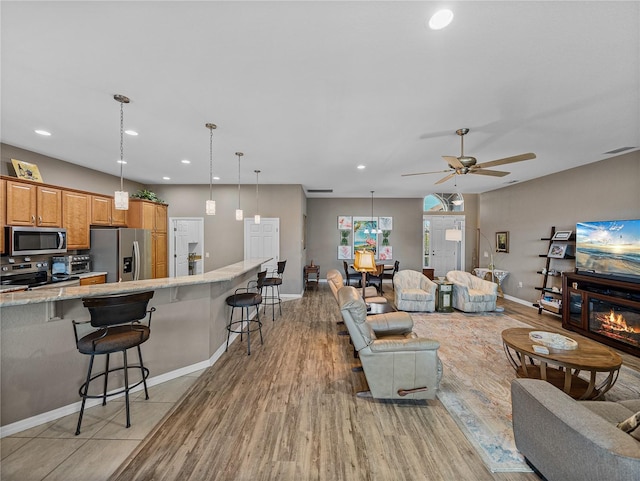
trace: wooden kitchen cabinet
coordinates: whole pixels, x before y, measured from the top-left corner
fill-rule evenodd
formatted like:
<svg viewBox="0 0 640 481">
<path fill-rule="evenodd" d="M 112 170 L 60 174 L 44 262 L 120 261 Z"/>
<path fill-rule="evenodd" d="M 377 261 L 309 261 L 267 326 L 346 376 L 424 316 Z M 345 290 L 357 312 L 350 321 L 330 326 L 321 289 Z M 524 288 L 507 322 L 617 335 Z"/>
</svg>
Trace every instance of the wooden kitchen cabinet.
<svg viewBox="0 0 640 481">
<path fill-rule="evenodd" d="M 80 286 L 103 284 L 106 282 L 106 275 L 102 274 L 103 275 L 98 275 L 87 277 L 81 278 L 80 281 Z"/>
<path fill-rule="evenodd" d="M 63 218 L 62 227 L 66 228 L 67 232 L 67 249 L 86 249 L 90 248 L 90 214 L 91 210 L 90 195 L 72 191 L 62 191 L 62 206 Z"/>
<path fill-rule="evenodd" d="M 126 226 L 127 222 L 127 211 L 115 209 L 115 202 L 113 198 L 107 196 L 91 195 L 91 225 L 108 226 Z"/>
<path fill-rule="evenodd" d="M 62 193 L 61 189 L 35 185 L 31 183 L 15 181 L 6 181 L 6 224 L 20 226 L 61 227 L 62 223 Z"/>
<path fill-rule="evenodd" d="M 144 200 L 133 199 L 129 201 L 128 222 L 128 226 L 134 228 L 141 228 L 151 230 L 152 250 L 152 278 L 163 278 L 168 276 L 168 249 L 167 245 L 168 205 Z"/>
<path fill-rule="evenodd" d="M 6 180 L 2 179 L 0 182 L 0 254 L 5 254 L 5 230 L 4 226 L 6 225 Z"/>
</svg>

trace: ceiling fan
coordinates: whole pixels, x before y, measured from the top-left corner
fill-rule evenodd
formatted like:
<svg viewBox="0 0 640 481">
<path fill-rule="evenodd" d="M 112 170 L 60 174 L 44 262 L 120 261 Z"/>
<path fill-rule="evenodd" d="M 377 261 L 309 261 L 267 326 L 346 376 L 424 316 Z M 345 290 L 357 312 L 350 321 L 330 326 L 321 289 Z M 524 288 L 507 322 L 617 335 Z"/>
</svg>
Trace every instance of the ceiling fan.
<svg viewBox="0 0 640 481">
<path fill-rule="evenodd" d="M 536 158 L 535 153 L 527 153 L 500 159 L 478 164 L 475 157 L 464 155 L 464 137 L 469 131 L 468 127 L 456 130 L 456 134 L 460 136 L 461 142 L 461 154 L 459 157 L 449 156 L 443 156 L 449 165 L 449 169 L 440 171 L 405 174 L 401 176 L 409 176 L 430 174 L 437 173 L 447 173 L 449 174 L 435 183 L 438 184 L 445 182 L 456 175 L 475 174 L 502 177 L 507 175 L 511 172 L 491 170 L 485 168 L 492 167 Z"/>
</svg>

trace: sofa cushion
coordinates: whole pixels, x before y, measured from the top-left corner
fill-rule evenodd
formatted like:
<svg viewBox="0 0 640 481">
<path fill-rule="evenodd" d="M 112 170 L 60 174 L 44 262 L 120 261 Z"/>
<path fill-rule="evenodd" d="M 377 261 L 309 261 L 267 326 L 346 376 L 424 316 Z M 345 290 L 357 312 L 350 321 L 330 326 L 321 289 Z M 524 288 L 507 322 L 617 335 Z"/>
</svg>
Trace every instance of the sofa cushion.
<svg viewBox="0 0 640 481">
<path fill-rule="evenodd" d="M 634 428 L 629 430 L 628 429 L 624 429 L 620 426 L 623 422 L 627 421 L 632 417 L 636 415 L 640 415 L 640 413 L 635 413 L 623 404 L 630 402 L 628 401 L 616 402 L 602 401 L 580 401 L 580 404 L 584 406 L 611 424 L 616 426 L 626 432 L 639 441 L 640 441 L 640 430 Z M 640 403 L 640 400 L 632 400 L 631 403 Z"/>
<path fill-rule="evenodd" d="M 403 289 L 400 295 L 402 300 L 406 300 L 423 301 L 430 300 L 434 297 L 425 291 L 421 289 L 411 288 L 411 289 L 407 288 Z"/>
</svg>

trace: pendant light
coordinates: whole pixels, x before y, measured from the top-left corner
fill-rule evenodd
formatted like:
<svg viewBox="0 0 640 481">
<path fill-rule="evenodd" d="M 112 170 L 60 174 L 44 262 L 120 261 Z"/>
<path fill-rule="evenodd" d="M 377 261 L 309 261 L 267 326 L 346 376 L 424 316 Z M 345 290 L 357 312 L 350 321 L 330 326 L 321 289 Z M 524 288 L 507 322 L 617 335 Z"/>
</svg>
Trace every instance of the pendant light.
<svg viewBox="0 0 640 481">
<path fill-rule="evenodd" d="M 235 216 L 236 220 L 241 221 L 243 220 L 243 212 L 241 208 L 240 199 L 240 191 L 241 187 L 240 180 L 240 164 L 241 158 L 244 154 L 241 152 L 237 152 L 234 154 L 238 156 L 238 207 L 236 210 L 236 214 Z"/>
<path fill-rule="evenodd" d="M 372 227 L 370 231 L 368 228 L 364 230 L 365 235 L 366 234 L 380 234 L 382 233 L 381 229 L 377 229 L 373 227 L 374 201 L 373 199 L 374 191 L 370 191 L 371 193 L 371 223 Z"/>
<path fill-rule="evenodd" d="M 117 94 L 113 96 L 115 100 L 120 103 L 120 161 L 119 159 L 120 167 L 120 190 L 115 192 L 114 199 L 115 197 L 115 210 L 128 210 L 128 199 L 129 197 L 128 192 L 124 191 L 123 184 L 123 167 L 124 163 L 123 146 L 124 133 L 123 122 L 123 105 L 129 103 L 130 99 L 123 95 Z"/>
<path fill-rule="evenodd" d="M 260 224 L 261 220 L 261 218 L 259 212 L 259 179 L 258 181 L 260 170 L 254 170 L 254 171 L 256 175 L 256 213 L 254 217 L 254 223 L 256 224 Z"/>
<path fill-rule="evenodd" d="M 217 128 L 216 124 L 210 123 L 206 123 L 205 125 L 210 131 L 210 156 L 209 188 L 209 198 L 205 204 L 205 211 L 206 215 L 216 215 L 216 202 L 212 198 L 213 167 L 212 147 L 213 137 L 213 130 Z"/>
</svg>

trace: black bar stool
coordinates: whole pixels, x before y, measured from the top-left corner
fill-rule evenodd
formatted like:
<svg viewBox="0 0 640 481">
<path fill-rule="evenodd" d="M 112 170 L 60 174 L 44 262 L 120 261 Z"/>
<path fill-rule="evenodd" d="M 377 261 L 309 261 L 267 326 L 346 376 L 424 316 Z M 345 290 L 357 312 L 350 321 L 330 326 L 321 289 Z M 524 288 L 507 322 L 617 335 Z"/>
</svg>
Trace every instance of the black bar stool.
<svg viewBox="0 0 640 481">
<path fill-rule="evenodd" d="M 281 301 L 279 289 L 280 285 L 282 285 L 282 279 L 287 260 L 277 262 L 277 268 L 270 277 L 266 277 L 263 284 L 265 289 L 271 289 L 265 292 L 264 300 L 265 308 L 265 312 L 268 305 L 271 305 L 272 309 L 272 321 L 275 321 L 275 304 L 279 305 L 280 316 L 282 316 Z"/>
<path fill-rule="evenodd" d="M 227 332 L 228 330 L 225 352 L 228 350 L 229 341 L 231 333 L 239 333 L 242 341 L 244 332 L 247 332 L 247 354 L 250 355 L 250 333 L 257 330 L 260 334 L 261 344 L 263 344 L 263 340 L 261 328 L 262 324 L 259 317 L 259 307 L 256 308 L 256 318 L 252 320 L 249 316 L 251 307 L 258 306 L 262 303 L 262 299 L 261 292 L 263 287 L 263 283 L 267 273 L 266 271 L 258 272 L 258 279 L 250 281 L 245 288 L 239 288 L 235 290 L 234 294 L 226 298 L 226 304 L 232 307 L 229 322 L 227 326 Z M 241 308 L 241 319 L 234 321 L 233 316 L 235 308 Z M 247 324 L 245 331 L 244 325 L 245 321 Z"/>
<path fill-rule="evenodd" d="M 155 295 L 152 290 L 139 293 L 87 298 L 82 299 L 84 306 L 88 308 L 91 317 L 89 321 L 72 321 L 76 343 L 79 353 L 91 355 L 85 383 L 79 389 L 82 403 L 75 435 L 79 434 L 87 398 L 102 398 L 102 405 L 106 404 L 107 397 L 125 393 L 126 427 L 130 428 L 129 391 L 143 382 L 146 398 L 149 399 L 146 380 L 150 372 L 143 364 L 140 346 L 149 338 L 151 317 L 156 308 L 147 309 L 148 302 Z M 123 370 L 124 380 L 124 387 L 114 392 L 107 393 L 109 373 Z M 106 354 L 105 371 L 91 376 L 95 355 Z M 103 391 L 101 395 L 88 395 L 90 382 L 104 376 Z M 123 366 L 109 369 L 110 353 L 123 352 Z M 139 364 L 128 366 L 126 350 L 137 347 Z M 139 369 L 142 379 L 133 385 L 128 384 L 128 369 Z M 90 323 L 94 330 L 80 338 L 78 334 L 78 325 Z M 148 315 L 147 325 L 140 323 Z"/>
</svg>

